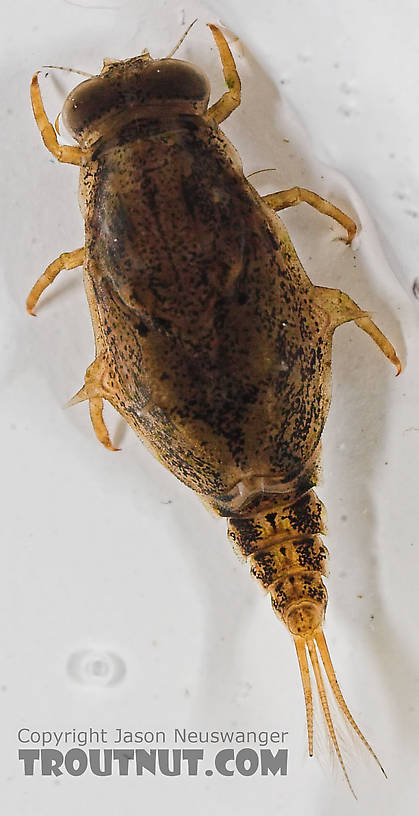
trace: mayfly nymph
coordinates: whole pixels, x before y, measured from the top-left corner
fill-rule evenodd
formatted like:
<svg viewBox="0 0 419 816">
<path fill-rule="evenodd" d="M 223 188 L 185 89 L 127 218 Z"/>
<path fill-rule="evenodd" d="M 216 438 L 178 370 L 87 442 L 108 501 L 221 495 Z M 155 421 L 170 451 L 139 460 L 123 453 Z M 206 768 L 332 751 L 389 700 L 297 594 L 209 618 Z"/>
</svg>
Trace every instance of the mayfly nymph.
<svg viewBox="0 0 419 816">
<path fill-rule="evenodd" d="M 239 155 L 218 126 L 240 103 L 240 81 L 231 51 L 219 27 L 209 25 L 221 58 L 227 91 L 208 108 L 210 89 L 206 76 L 195 65 L 170 57 L 154 60 L 148 52 L 124 61 L 105 60 L 101 73 L 80 83 L 66 98 L 62 117 L 77 146 L 59 145 L 55 129 L 46 116 L 36 73 L 30 86 L 33 111 L 45 145 L 59 161 L 80 166 L 80 197 L 85 226 L 85 246 L 64 254 L 51 263 L 30 292 L 26 306 L 32 314 L 40 295 L 61 270 L 83 265 L 85 287 L 94 330 L 96 354 L 86 373 L 85 383 L 72 402 L 87 400 L 96 437 L 109 449 L 114 449 L 102 416 L 103 400 L 109 400 L 159 460 L 218 514 L 228 519 L 228 536 L 250 563 L 252 573 L 271 596 L 273 609 L 290 631 L 296 648 L 305 699 L 309 753 L 313 754 L 313 706 L 309 662 L 312 668 L 330 738 L 349 784 L 331 715 L 323 677 L 323 668 L 337 705 L 374 758 L 381 764 L 348 710 L 338 684 L 323 633 L 327 594 L 322 578 L 326 574 L 327 550 L 321 538 L 325 531 L 323 506 L 313 489 L 318 480 L 321 437 L 330 402 L 332 336 L 337 326 L 352 320 L 369 335 L 399 371 L 401 366 L 393 346 L 360 307 L 341 290 L 313 285 L 301 265 L 287 231 L 275 212 L 304 201 L 344 226 L 349 244 L 357 231 L 353 220 L 314 192 L 298 187 L 260 197 L 244 175 Z"/>
</svg>

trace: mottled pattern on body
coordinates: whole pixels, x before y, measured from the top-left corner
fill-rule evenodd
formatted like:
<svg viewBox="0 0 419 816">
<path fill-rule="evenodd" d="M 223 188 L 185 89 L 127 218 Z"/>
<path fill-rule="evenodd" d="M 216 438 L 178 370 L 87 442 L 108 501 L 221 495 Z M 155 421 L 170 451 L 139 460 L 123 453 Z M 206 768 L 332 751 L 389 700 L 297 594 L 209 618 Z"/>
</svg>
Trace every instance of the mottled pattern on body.
<svg viewBox="0 0 419 816">
<path fill-rule="evenodd" d="M 271 215 L 243 176 L 237 154 L 220 131 L 196 116 L 183 116 L 170 121 L 140 121 L 101 143 L 93 154 L 95 170 L 86 202 L 86 270 L 94 290 L 105 353 L 114 376 L 111 400 L 167 467 L 189 486 L 208 497 L 226 492 L 249 473 L 274 474 L 287 483 L 300 477 L 315 453 L 328 409 L 331 339 L 330 320 L 311 296 L 313 290 L 277 218 Z"/>
</svg>

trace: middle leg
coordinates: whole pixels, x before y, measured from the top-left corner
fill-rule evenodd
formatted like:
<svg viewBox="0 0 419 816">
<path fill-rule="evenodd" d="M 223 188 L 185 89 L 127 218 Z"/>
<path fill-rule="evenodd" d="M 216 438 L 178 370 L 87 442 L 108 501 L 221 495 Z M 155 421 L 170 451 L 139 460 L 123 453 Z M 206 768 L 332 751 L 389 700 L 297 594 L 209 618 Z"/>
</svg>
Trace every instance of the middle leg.
<svg viewBox="0 0 419 816">
<path fill-rule="evenodd" d="M 335 220 L 346 229 L 348 234 L 347 243 L 350 244 L 355 236 L 357 229 L 356 223 L 352 219 L 331 203 L 317 194 L 304 188 L 294 187 L 287 190 L 274 193 L 263 196 L 262 200 L 275 211 L 297 205 L 303 202 L 307 203 L 322 213 L 329 216 Z"/>
<path fill-rule="evenodd" d="M 35 315 L 34 309 L 42 293 L 55 279 L 59 273 L 64 269 L 70 270 L 82 265 L 84 261 L 84 247 L 71 252 L 63 253 L 47 267 L 45 271 L 33 286 L 27 298 L 26 307 L 29 314 Z"/>
</svg>

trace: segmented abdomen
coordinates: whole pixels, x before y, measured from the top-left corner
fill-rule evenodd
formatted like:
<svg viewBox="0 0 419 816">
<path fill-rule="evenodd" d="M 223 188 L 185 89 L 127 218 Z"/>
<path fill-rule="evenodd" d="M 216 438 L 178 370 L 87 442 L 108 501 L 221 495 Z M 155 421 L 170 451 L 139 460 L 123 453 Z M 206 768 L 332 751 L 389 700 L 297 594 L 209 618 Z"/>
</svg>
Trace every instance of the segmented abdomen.
<svg viewBox="0 0 419 816">
<path fill-rule="evenodd" d="M 285 506 L 279 503 L 280 496 L 261 495 L 247 507 L 228 520 L 228 535 L 242 555 L 249 559 L 253 575 L 270 594 L 274 610 L 287 625 L 288 612 L 307 602 L 320 606 L 323 619 L 327 601 L 327 592 L 321 577 L 327 574 L 328 551 L 319 535 L 325 532 L 324 507 L 312 489 L 304 494 Z"/>
</svg>

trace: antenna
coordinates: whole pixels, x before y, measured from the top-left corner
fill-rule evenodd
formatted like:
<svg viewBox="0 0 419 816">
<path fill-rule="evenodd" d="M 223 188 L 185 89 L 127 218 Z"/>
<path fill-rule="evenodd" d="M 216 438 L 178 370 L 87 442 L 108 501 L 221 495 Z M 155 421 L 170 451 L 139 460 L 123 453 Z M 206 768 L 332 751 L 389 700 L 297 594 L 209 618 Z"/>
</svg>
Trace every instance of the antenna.
<svg viewBox="0 0 419 816">
<path fill-rule="evenodd" d="M 179 48 L 180 46 L 183 42 L 193 25 L 197 22 L 198 18 L 196 18 L 187 28 L 186 30 L 180 39 L 172 50 L 167 57 L 163 58 L 166 59 L 170 59 Z"/>
<path fill-rule="evenodd" d="M 56 69 L 75 73 L 84 76 L 91 78 L 92 78 L 96 75 L 93 74 L 78 70 L 72 68 L 53 65 L 44 65 L 43 68 L 54 69 Z"/>
</svg>

